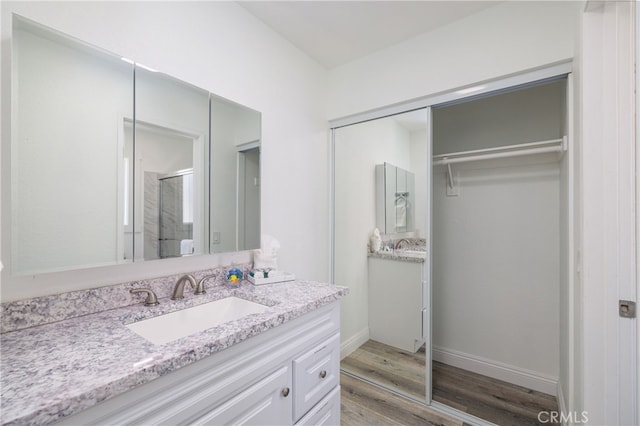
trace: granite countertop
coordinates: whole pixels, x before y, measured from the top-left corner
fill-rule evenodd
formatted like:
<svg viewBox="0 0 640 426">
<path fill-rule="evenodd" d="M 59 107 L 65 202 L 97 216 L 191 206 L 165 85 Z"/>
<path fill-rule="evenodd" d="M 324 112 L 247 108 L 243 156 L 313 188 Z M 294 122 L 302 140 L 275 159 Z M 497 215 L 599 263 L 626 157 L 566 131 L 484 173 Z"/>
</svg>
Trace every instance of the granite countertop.
<svg viewBox="0 0 640 426">
<path fill-rule="evenodd" d="M 367 254 L 370 257 L 384 259 L 418 263 L 424 263 L 426 259 L 426 251 L 416 250 L 396 250 L 392 251 L 380 251 Z"/>
<path fill-rule="evenodd" d="M 177 301 L 159 297 L 160 305 L 147 308 L 140 304 L 122 307 L 0 334 L 1 356 L 0 361 L 2 424 L 47 424 L 90 407 L 119 394 L 190 364 L 334 301 L 347 294 L 348 289 L 330 284 L 308 281 L 291 281 L 282 283 L 257 286 L 244 282 L 239 287 L 219 286 L 207 290 L 206 295 L 198 296 L 185 292 L 185 299 Z M 162 345 L 154 345 L 124 326 L 136 321 L 223 298 L 235 296 L 270 306 L 265 312 L 248 316 Z"/>
</svg>

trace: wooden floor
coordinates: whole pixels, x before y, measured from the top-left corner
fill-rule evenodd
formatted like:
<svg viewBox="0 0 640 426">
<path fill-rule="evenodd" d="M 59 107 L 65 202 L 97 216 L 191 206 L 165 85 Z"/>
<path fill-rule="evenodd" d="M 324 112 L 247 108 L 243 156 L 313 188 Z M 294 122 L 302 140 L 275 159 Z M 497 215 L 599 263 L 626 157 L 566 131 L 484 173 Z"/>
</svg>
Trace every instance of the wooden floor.
<svg viewBox="0 0 640 426">
<path fill-rule="evenodd" d="M 421 426 L 425 425 L 460 426 L 464 423 L 439 413 L 426 406 L 395 395 L 389 392 L 345 374 L 341 374 L 341 426 Z"/>
<path fill-rule="evenodd" d="M 341 367 L 350 373 L 367 379 L 376 383 L 399 390 L 414 398 L 421 400 L 425 400 L 425 352 L 419 352 L 415 354 L 398 349 L 375 341 L 369 340 L 359 348 L 341 361 Z"/>
<path fill-rule="evenodd" d="M 539 425 L 537 418 L 539 411 L 558 411 L 556 400 L 552 396 L 440 363 L 433 362 L 433 399 L 464 412 L 500 425 Z M 425 380 L 424 376 L 425 352 L 410 353 L 370 340 L 342 361 L 341 365 L 344 370 L 377 383 L 396 389 L 417 399 L 424 399 Z M 342 424 L 364 424 L 355 422 L 349 423 L 349 418 L 344 410 L 343 415 L 347 421 Z M 345 390 L 343 390 L 343 398 L 347 398 Z M 388 417 L 393 417 L 393 413 L 387 413 Z"/>
</svg>

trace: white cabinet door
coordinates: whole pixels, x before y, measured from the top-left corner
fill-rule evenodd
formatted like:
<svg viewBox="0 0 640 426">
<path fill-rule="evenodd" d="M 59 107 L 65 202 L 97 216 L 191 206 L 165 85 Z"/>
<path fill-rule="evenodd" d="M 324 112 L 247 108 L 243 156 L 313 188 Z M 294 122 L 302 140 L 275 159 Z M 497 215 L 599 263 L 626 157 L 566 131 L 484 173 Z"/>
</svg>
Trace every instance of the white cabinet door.
<svg viewBox="0 0 640 426">
<path fill-rule="evenodd" d="M 294 420 L 298 420 L 323 398 L 329 391 L 339 385 L 340 355 L 340 341 L 339 334 L 336 334 L 293 360 L 294 394 Z"/>
<path fill-rule="evenodd" d="M 340 424 L 341 405 L 340 394 L 340 386 L 337 386 L 297 423 L 296 426 L 308 425 L 311 426 L 339 426 Z"/>
<path fill-rule="evenodd" d="M 249 425 L 264 426 L 275 425 L 279 426 L 292 424 L 292 377 L 290 365 L 288 363 L 277 370 L 205 415 L 191 424 L 198 425 Z"/>
<path fill-rule="evenodd" d="M 414 353 L 424 344 L 423 333 L 423 263 L 410 262 L 370 257 L 368 261 L 369 281 L 369 327 L 371 339 L 410 352 Z"/>
</svg>

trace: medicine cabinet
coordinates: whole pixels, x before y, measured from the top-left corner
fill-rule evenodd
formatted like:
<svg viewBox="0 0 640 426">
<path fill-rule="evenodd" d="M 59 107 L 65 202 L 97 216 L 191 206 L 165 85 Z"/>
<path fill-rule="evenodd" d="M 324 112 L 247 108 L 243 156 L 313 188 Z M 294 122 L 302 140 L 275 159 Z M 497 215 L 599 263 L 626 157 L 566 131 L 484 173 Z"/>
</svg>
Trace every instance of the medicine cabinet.
<svg viewBox="0 0 640 426">
<path fill-rule="evenodd" d="M 377 226 L 381 233 L 386 234 L 390 234 L 411 232 L 415 230 L 414 203 L 415 205 L 415 177 L 413 173 L 385 162 L 386 163 L 376 165 L 376 220 Z"/>
<path fill-rule="evenodd" d="M 3 204 L 10 205 L 10 219 L 2 221 L 10 231 L 11 251 L 3 260 L 11 275 L 28 275 L 167 258 L 254 249 L 260 246 L 260 167 L 261 113 L 217 96 L 208 91 L 14 14 L 12 32 L 12 123 L 9 170 L 5 169 L 2 177 L 11 182 L 11 192 L 4 192 Z"/>
</svg>

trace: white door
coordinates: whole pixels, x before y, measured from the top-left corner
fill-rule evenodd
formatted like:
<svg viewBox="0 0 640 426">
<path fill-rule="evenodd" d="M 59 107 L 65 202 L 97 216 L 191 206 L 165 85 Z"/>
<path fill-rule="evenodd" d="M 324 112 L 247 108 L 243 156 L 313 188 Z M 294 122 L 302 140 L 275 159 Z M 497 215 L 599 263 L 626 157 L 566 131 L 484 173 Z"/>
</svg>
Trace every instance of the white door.
<svg viewBox="0 0 640 426">
<path fill-rule="evenodd" d="M 583 15 L 580 83 L 582 111 L 581 120 L 582 216 L 582 254 L 579 265 L 582 277 L 583 299 L 582 349 L 583 403 L 591 424 L 638 424 L 638 392 L 637 319 L 621 317 L 619 305 L 625 300 L 637 301 L 637 225 L 636 150 L 634 56 L 638 30 L 634 28 L 634 2 L 589 2 Z"/>
</svg>

